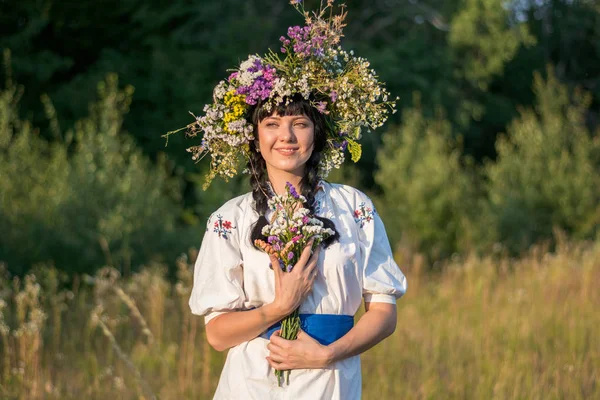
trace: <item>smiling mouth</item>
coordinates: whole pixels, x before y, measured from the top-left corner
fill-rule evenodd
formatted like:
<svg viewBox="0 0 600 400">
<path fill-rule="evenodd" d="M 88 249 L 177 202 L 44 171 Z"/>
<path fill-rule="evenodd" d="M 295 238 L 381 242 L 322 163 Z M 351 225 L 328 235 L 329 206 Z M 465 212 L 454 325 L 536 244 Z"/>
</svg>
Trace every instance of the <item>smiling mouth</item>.
<svg viewBox="0 0 600 400">
<path fill-rule="evenodd" d="M 291 155 L 298 151 L 298 149 L 275 149 L 279 152 L 284 155 Z"/>
</svg>

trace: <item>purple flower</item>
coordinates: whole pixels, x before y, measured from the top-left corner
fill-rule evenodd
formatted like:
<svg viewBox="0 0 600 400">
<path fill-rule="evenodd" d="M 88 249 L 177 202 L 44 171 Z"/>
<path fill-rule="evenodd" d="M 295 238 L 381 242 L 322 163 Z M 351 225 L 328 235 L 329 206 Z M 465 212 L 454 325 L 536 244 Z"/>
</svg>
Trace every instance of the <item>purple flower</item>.
<svg viewBox="0 0 600 400">
<path fill-rule="evenodd" d="M 310 221 L 309 220 L 308 216 L 304 216 L 302 219 L 302 223 L 305 224 L 306 224 Z"/>
<path fill-rule="evenodd" d="M 293 236 L 292 241 L 293 243 L 297 243 L 298 241 L 302 239 L 303 236 L 301 235 L 299 235 L 294 237 Z"/>
<path fill-rule="evenodd" d="M 280 50 L 282 53 L 286 53 L 287 51 L 285 47 L 281 47 Z"/>
<path fill-rule="evenodd" d="M 337 99 L 338 95 L 336 91 L 332 91 L 330 94 L 330 98 L 333 103 L 335 103 Z"/>
<path fill-rule="evenodd" d="M 341 144 L 340 147 L 343 150 L 341 151 L 345 151 L 347 147 L 348 143 L 345 139 Z"/>
<path fill-rule="evenodd" d="M 302 0 L 291 0 L 290 3 L 294 5 L 294 4 L 298 4 L 302 3 Z"/>
<path fill-rule="evenodd" d="M 286 187 L 288 188 L 289 192 L 295 199 L 299 199 L 299 195 L 296 190 L 294 186 L 289 182 L 286 182 Z"/>
<path fill-rule="evenodd" d="M 294 253 L 293 252 L 289 252 L 287 256 L 288 260 L 291 261 L 293 259 L 294 255 Z"/>
<path fill-rule="evenodd" d="M 316 104 L 318 105 L 316 107 L 318 111 L 322 114 L 326 112 L 327 102 L 323 101 L 320 102 Z"/>
<path fill-rule="evenodd" d="M 304 57 L 310 57 L 313 48 L 324 40 L 319 37 L 315 38 L 316 41 L 309 41 L 310 37 L 311 29 L 309 26 L 302 27 L 298 26 L 288 27 L 288 36 L 294 43 L 293 47 L 293 51 L 297 54 Z M 289 40 L 283 42 L 286 46 L 290 44 Z"/>
<path fill-rule="evenodd" d="M 261 75 L 255 78 L 253 82 L 249 85 L 237 87 L 236 94 L 245 95 L 245 102 L 250 105 L 255 105 L 260 100 L 266 100 L 270 96 L 276 76 L 276 70 L 270 65 L 263 65 L 261 60 L 257 59 L 252 66 L 248 68 L 248 72 L 261 72 Z"/>
<path fill-rule="evenodd" d="M 303 31 L 303 28 L 299 26 L 288 27 L 288 35 L 290 38 L 291 39 L 299 39 L 302 37 L 300 36 Z"/>
<path fill-rule="evenodd" d="M 291 226 L 290 231 L 295 233 L 297 230 L 297 228 L 296 227 L 292 227 Z"/>
</svg>

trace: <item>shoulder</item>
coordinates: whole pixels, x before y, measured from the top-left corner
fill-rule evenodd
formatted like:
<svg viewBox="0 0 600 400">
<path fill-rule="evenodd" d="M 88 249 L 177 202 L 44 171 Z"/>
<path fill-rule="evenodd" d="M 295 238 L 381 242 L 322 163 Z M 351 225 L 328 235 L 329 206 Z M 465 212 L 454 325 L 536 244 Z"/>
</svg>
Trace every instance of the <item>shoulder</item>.
<svg viewBox="0 0 600 400">
<path fill-rule="evenodd" d="M 213 212 L 207 220 L 206 231 L 207 232 L 211 231 L 216 234 L 215 237 L 226 239 L 238 240 L 239 232 L 243 225 L 244 216 L 252 204 L 252 197 L 251 193 L 247 193 L 229 200 Z"/>
<path fill-rule="evenodd" d="M 349 185 L 337 183 L 332 183 L 323 181 L 323 185 L 326 193 L 333 199 L 338 200 L 342 200 L 353 206 L 365 202 L 372 203 L 371 199 L 365 193 L 358 189 Z"/>
<path fill-rule="evenodd" d="M 216 219 L 224 219 L 237 222 L 244 216 L 253 203 L 252 193 L 249 192 L 231 199 L 226 202 L 214 211 L 211 214 L 208 222 L 209 224 Z"/>
<path fill-rule="evenodd" d="M 373 202 L 370 197 L 360 190 L 348 185 L 331 183 L 325 183 L 324 187 L 327 194 L 330 196 L 331 200 L 336 202 L 340 206 L 344 207 L 351 215 L 360 228 L 364 228 L 376 219 L 377 212 Z"/>
<path fill-rule="evenodd" d="M 251 205 L 252 200 L 252 192 L 246 193 L 231 199 L 226 202 L 213 213 L 239 214 L 246 211 L 247 207 Z"/>
</svg>

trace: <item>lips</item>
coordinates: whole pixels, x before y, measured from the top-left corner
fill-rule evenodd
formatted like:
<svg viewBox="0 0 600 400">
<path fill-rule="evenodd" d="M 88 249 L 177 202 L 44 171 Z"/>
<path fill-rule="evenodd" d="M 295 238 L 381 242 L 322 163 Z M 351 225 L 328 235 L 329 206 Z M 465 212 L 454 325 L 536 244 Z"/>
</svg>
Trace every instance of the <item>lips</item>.
<svg viewBox="0 0 600 400">
<path fill-rule="evenodd" d="M 277 148 L 279 149 L 275 149 L 275 150 L 284 155 L 291 155 L 298 151 L 300 149 L 296 148 Z"/>
</svg>

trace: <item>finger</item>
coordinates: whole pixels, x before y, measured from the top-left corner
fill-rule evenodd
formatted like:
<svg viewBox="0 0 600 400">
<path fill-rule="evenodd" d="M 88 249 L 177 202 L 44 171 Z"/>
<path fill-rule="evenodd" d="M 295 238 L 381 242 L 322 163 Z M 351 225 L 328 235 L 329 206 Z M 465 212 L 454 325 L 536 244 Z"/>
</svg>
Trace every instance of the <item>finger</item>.
<svg viewBox="0 0 600 400">
<path fill-rule="evenodd" d="M 319 273 L 319 269 L 315 267 L 312 272 L 311 277 L 311 278 L 313 281 L 318 277 Z"/>
<path fill-rule="evenodd" d="M 298 261 L 294 267 L 293 271 L 299 269 L 301 269 L 296 266 L 302 266 L 302 267 L 306 266 L 307 263 L 311 255 L 311 251 L 313 242 L 315 240 L 311 239 L 308 243 L 306 247 L 304 248 Z"/>
<path fill-rule="evenodd" d="M 318 258 L 322 248 L 322 246 L 318 246 L 313 253 L 311 258 L 315 260 L 315 262 Z"/>
<path fill-rule="evenodd" d="M 282 348 L 274 343 L 271 342 L 267 344 L 267 348 L 271 353 L 280 354 L 282 353 Z"/>
<path fill-rule="evenodd" d="M 320 245 L 314 252 L 311 257 L 309 261 L 310 264 L 316 265 L 318 261 L 319 256 L 321 249 Z"/>
<path fill-rule="evenodd" d="M 272 368 L 276 370 L 285 370 L 285 366 L 283 363 L 279 363 L 274 361 L 269 357 L 266 357 L 266 359 Z"/>
<path fill-rule="evenodd" d="M 288 347 L 288 343 L 289 341 L 285 339 L 278 335 L 273 334 L 270 338 L 270 342 L 281 348 L 286 348 L 287 345 Z"/>
<path fill-rule="evenodd" d="M 311 276 L 317 268 L 318 259 L 319 257 L 320 247 L 315 250 L 308 263 L 306 270 L 310 275 Z"/>
<path fill-rule="evenodd" d="M 269 255 L 269 256 L 271 263 L 271 268 L 274 272 L 276 277 L 279 277 L 281 272 L 282 272 L 280 266 L 279 260 L 276 256 L 272 255 Z"/>
<path fill-rule="evenodd" d="M 315 341 L 315 339 L 300 328 L 297 336 L 297 340 L 308 340 Z"/>
<path fill-rule="evenodd" d="M 285 361 L 285 357 L 282 354 L 274 353 L 271 352 L 268 357 L 273 361 L 277 363 L 282 363 Z"/>
</svg>

